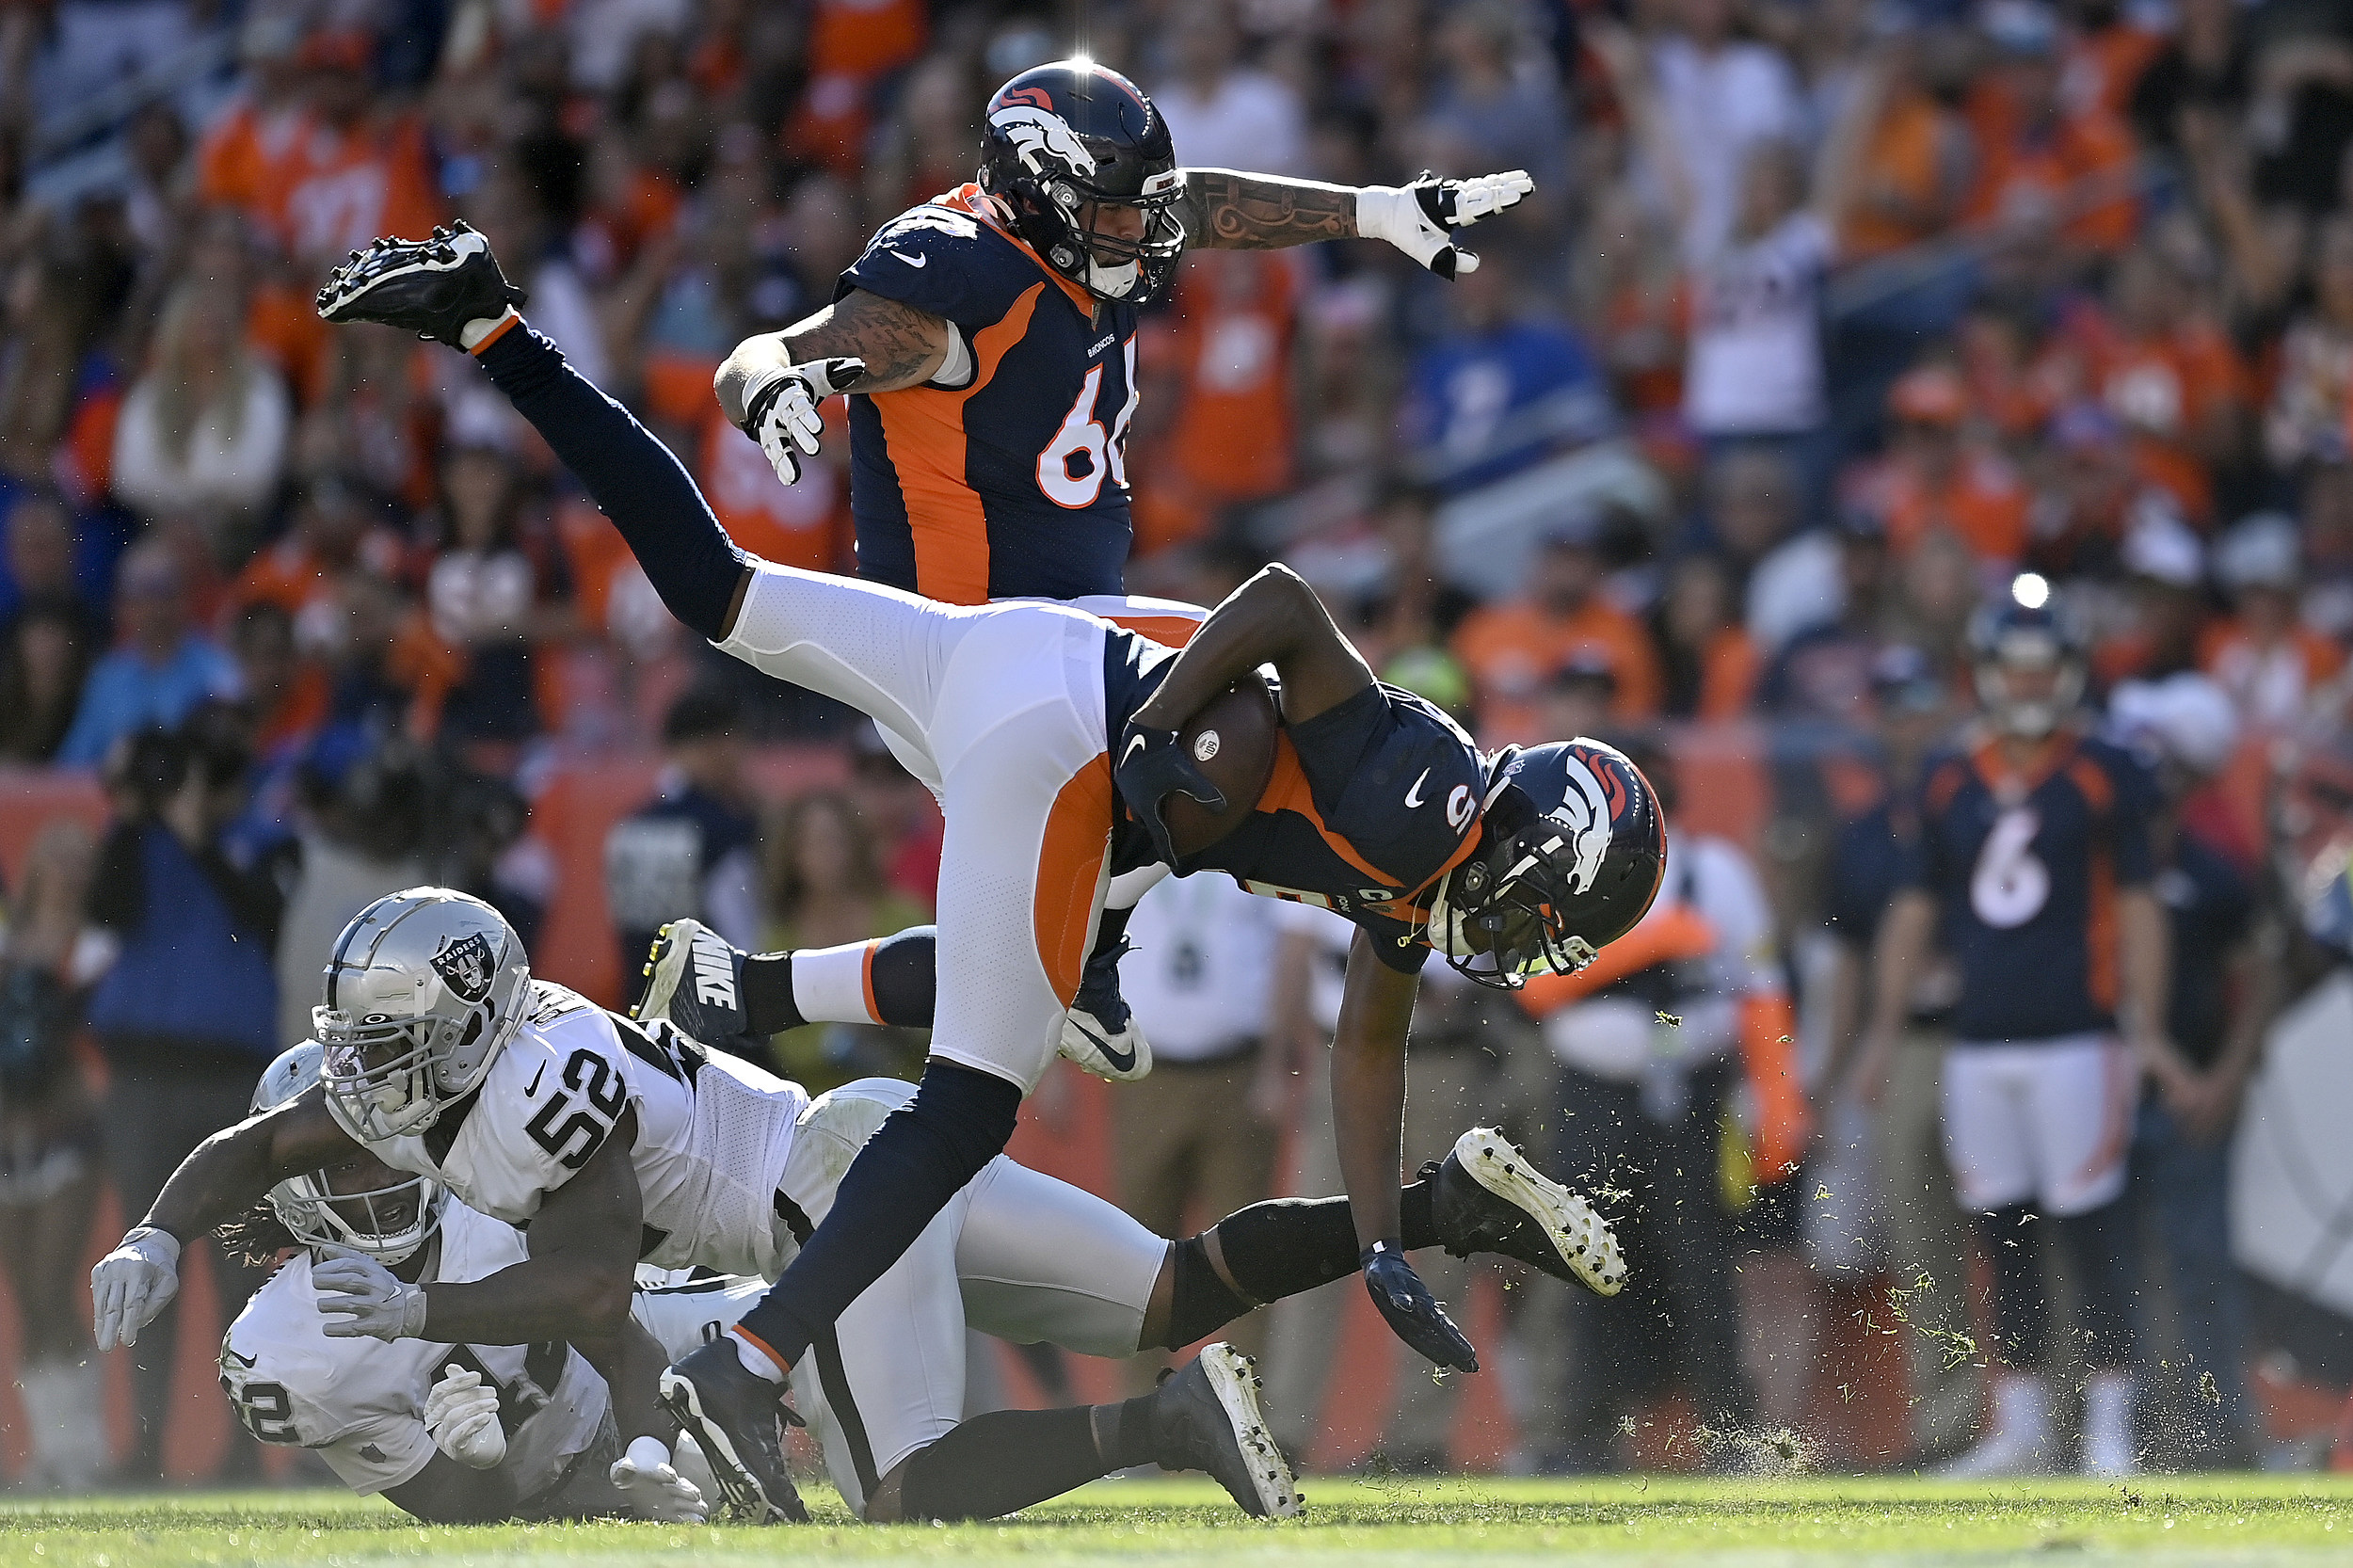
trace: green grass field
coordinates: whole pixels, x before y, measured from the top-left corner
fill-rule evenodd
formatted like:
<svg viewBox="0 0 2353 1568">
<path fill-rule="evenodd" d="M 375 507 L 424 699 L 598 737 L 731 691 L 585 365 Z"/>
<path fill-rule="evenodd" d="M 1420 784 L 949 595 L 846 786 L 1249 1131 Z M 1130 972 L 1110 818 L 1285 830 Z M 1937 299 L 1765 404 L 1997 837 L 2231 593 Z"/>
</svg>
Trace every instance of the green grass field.
<svg viewBox="0 0 2353 1568">
<path fill-rule="evenodd" d="M 165 1564 L 327 1564 L 336 1568 L 423 1561 L 521 1568 L 543 1563 L 767 1565 L 783 1559 L 963 1563 L 1212 1565 L 1232 1568 L 1284 1562 L 1503 1565 L 1581 1560 L 1740 1567 L 1807 1563 L 2118 1562 L 2152 1557 L 2169 1563 L 2353 1563 L 2353 1478 L 2151 1478 L 2119 1485 L 2062 1480 L 1989 1485 L 1836 1479 L 1734 1482 L 1659 1478 L 1584 1481 L 1310 1480 L 1306 1520 L 1273 1527 L 1243 1519 L 1206 1482 L 1103 1482 L 1001 1526 L 870 1528 L 853 1526 L 830 1496 L 810 1499 L 825 1523 L 802 1530 L 614 1525 L 455 1528 L 417 1526 L 385 1505 L 327 1492 L 187 1495 L 0 1504 L 0 1564 L 9 1568 L 146 1568 Z"/>
</svg>

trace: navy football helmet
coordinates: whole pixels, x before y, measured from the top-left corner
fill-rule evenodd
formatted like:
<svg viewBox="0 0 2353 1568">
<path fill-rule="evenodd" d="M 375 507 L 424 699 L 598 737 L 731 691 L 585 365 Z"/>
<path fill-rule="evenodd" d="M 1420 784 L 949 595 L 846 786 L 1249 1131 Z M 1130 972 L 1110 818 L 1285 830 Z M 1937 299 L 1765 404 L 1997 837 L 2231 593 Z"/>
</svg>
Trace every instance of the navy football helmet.
<svg viewBox="0 0 2353 1568">
<path fill-rule="evenodd" d="M 1174 211 L 1185 186 L 1165 122 L 1146 97 L 1124 76 L 1090 60 L 1076 57 L 1034 67 L 1007 82 L 989 101 L 983 143 L 982 187 L 1010 204 L 1017 231 L 1051 266 L 1101 299 L 1141 303 L 1167 285 L 1188 238 Z M 1136 239 L 1107 233 L 1101 228 L 1102 208 L 1129 207 L 1142 213 L 1144 232 Z"/>
<path fill-rule="evenodd" d="M 2023 573 L 2013 579 L 2007 591 L 1975 614 L 1967 633 L 1977 696 L 1992 724 L 2008 734 L 2037 740 L 2054 731 L 2080 704 L 2088 674 L 2089 639 L 2079 619 L 2041 574 Z M 2025 676 L 2032 685 L 2025 694 L 2013 688 L 2012 675 Z"/>
<path fill-rule="evenodd" d="M 1490 760 L 1481 809 L 1482 840 L 1478 851 L 1441 879 L 1432 900 L 1427 940 L 1457 971 L 1484 985 L 1516 989 L 1530 974 L 1575 972 L 1643 918 L 1662 883 L 1667 855 L 1664 814 L 1651 783 L 1623 751 L 1582 738 L 1527 748 L 1508 747 Z"/>
</svg>

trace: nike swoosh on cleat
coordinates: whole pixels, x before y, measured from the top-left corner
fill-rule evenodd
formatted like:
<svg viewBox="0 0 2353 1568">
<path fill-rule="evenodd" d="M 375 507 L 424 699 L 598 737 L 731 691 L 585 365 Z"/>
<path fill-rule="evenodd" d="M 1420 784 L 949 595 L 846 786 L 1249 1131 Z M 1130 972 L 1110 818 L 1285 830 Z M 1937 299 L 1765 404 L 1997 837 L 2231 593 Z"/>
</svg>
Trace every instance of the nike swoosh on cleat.
<svg viewBox="0 0 2353 1568">
<path fill-rule="evenodd" d="M 905 253 L 886 248 L 888 253 L 911 267 L 918 268 L 924 267 L 928 263 L 928 255 L 911 256 Z"/>
<path fill-rule="evenodd" d="M 1424 803 L 1418 796 L 1422 785 L 1427 779 L 1431 768 L 1425 768 L 1409 790 L 1405 798 L 1405 806 L 1409 808 L 1416 808 Z"/>
<path fill-rule="evenodd" d="M 1083 1035 L 1097 1047 L 1115 1070 L 1123 1073 L 1133 1071 L 1138 1057 L 1132 1048 L 1123 1052 L 1113 1048 L 1108 1040 L 1072 1016 L 1068 1021 Z"/>
</svg>

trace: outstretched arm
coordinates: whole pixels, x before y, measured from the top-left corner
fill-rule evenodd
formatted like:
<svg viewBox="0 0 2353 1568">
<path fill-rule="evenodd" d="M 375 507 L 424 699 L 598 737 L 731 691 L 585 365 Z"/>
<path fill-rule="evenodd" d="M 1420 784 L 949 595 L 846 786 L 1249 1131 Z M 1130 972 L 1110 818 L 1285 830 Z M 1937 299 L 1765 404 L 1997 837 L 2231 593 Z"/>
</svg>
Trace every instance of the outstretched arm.
<svg viewBox="0 0 2353 1568">
<path fill-rule="evenodd" d="M 1257 249 L 1279 248 L 1328 239 L 1357 236 L 1357 190 L 1324 183 L 1221 168 L 1189 168 L 1178 214 L 1191 245 L 1216 249 Z"/>
<path fill-rule="evenodd" d="M 290 1103 L 212 1135 L 186 1158 L 155 1198 L 141 1224 L 167 1232 L 183 1243 L 248 1210 L 278 1182 L 339 1162 L 363 1150 L 328 1113 L 323 1089 L 315 1085 Z"/>
<path fill-rule="evenodd" d="M 1406 186 L 1343 187 L 1316 182 L 1222 168 L 1186 169 L 1186 187 L 1177 211 L 1192 244 L 1209 248 L 1258 249 L 1282 248 L 1335 238 L 1359 237 L 1387 241 L 1439 276 L 1449 279 L 1477 268 L 1478 256 L 1452 244 L 1452 233 L 1517 204 L 1534 189 L 1525 170 L 1457 180 L 1425 177 Z"/>
</svg>

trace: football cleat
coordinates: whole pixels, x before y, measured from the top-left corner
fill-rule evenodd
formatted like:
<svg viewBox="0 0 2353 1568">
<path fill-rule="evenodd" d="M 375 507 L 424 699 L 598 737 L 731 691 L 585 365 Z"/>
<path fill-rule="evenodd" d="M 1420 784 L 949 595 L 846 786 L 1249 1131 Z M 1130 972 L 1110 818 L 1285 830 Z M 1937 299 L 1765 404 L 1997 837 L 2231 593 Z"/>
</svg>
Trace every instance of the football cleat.
<svg viewBox="0 0 2353 1568">
<path fill-rule="evenodd" d="M 1131 945 L 1123 937 L 1117 943 L 1099 947 L 1086 959 L 1078 991 L 1064 1022 L 1058 1051 L 1087 1072 L 1112 1081 L 1129 1081 L 1148 1076 L 1153 1066 L 1150 1048 L 1119 989 L 1118 962 Z"/>
<path fill-rule="evenodd" d="M 723 1336 L 697 1348 L 660 1375 L 660 1401 L 700 1449 L 732 1517 L 753 1524 L 807 1523 L 810 1517 L 790 1476 L 782 1448 L 781 1425 L 788 1416 L 797 1425 L 800 1419 L 783 1402 L 784 1389 L 744 1368 L 733 1337 Z"/>
<path fill-rule="evenodd" d="M 710 1047 L 758 1060 L 762 1041 L 749 1032 L 743 993 L 746 954 L 698 920 L 683 919 L 662 925 L 651 945 L 643 969 L 643 990 L 630 1016 L 641 1021 L 666 1020 L 694 1040 Z"/>
<path fill-rule="evenodd" d="M 314 300 L 320 316 L 332 324 L 374 323 L 414 331 L 420 336 L 463 349 L 461 328 L 473 320 L 494 320 L 526 300 L 526 291 L 507 281 L 485 237 L 461 220 L 422 241 L 378 237 L 365 252 L 356 251 L 331 273 Z"/>
<path fill-rule="evenodd" d="M 1223 1341 L 1207 1346 L 1194 1360 L 1165 1377 L 1154 1394 L 1151 1427 L 1156 1460 L 1165 1470 L 1203 1470 L 1218 1480 L 1246 1512 L 1257 1517 L 1291 1518 L 1302 1512 L 1303 1501 L 1289 1464 L 1267 1428 L 1258 1400 L 1255 1361 Z"/>
<path fill-rule="evenodd" d="M 1612 1228 L 1585 1199 L 1545 1177 L 1516 1146 L 1492 1128 L 1475 1128 L 1463 1134 L 1445 1161 L 1424 1166 L 1419 1175 L 1433 1184 L 1433 1217 L 1445 1250 L 1453 1256 L 1491 1252 L 1525 1262 L 1554 1277 L 1577 1283 L 1605 1297 L 1619 1293 L 1627 1272 Z"/>
</svg>

